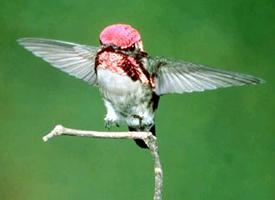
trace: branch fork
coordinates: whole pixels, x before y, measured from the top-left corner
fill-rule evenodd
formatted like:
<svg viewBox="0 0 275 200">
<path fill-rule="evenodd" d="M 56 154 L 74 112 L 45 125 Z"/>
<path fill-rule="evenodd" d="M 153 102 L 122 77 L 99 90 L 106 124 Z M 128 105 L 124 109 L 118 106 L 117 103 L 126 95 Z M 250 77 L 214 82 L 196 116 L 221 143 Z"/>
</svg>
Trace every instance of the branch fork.
<svg viewBox="0 0 275 200">
<path fill-rule="evenodd" d="M 46 142 L 53 137 L 65 135 L 70 136 L 92 137 L 92 138 L 115 139 L 142 139 L 148 146 L 152 155 L 154 163 L 155 185 L 154 191 L 154 195 L 153 199 L 156 200 L 161 200 L 162 198 L 163 173 L 163 172 L 158 151 L 157 138 L 150 132 L 108 132 L 92 131 L 82 130 L 67 128 L 61 125 L 56 125 L 53 130 L 42 138 L 44 142 Z"/>
</svg>

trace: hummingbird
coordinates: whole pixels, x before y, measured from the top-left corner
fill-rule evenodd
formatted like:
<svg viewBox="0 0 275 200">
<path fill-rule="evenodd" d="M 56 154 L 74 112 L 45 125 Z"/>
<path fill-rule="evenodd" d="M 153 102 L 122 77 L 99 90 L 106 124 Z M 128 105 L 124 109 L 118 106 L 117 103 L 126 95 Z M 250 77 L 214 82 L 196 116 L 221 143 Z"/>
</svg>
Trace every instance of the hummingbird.
<svg viewBox="0 0 275 200">
<path fill-rule="evenodd" d="M 199 92 L 233 86 L 240 86 L 250 84 L 254 85 L 265 82 L 262 79 L 249 75 L 233 72 L 223 70 L 189 62 L 159 57 L 149 56 L 144 49 L 140 33 L 130 25 L 126 24 L 113 24 L 104 28 L 100 34 L 99 38 L 100 46 L 92 46 L 56 40 L 39 38 L 24 38 L 18 39 L 19 44 L 55 67 L 79 79 L 83 80 L 89 84 L 98 87 L 102 96 L 107 113 L 104 119 L 105 123 L 105 127 L 109 128 L 114 125 L 127 124 L 129 131 L 149 131 L 156 137 L 155 122 L 154 117 L 161 96 L 166 94 Z M 136 139 L 135 141 L 138 146 L 145 149 L 148 147 L 143 140 Z"/>
</svg>

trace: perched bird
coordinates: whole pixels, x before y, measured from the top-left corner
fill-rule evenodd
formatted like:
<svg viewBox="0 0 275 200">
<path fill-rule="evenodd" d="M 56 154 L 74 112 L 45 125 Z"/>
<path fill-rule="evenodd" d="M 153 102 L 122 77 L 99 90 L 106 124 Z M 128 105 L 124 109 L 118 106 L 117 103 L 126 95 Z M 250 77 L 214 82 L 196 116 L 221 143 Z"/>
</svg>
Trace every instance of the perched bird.
<svg viewBox="0 0 275 200">
<path fill-rule="evenodd" d="M 143 44 L 139 32 L 134 28 L 126 24 L 115 24 L 106 27 L 100 34 L 100 46 L 96 47 L 55 40 L 38 38 L 24 38 L 18 39 L 19 43 L 35 55 L 43 59 L 51 64 L 55 67 L 75 77 L 83 80 L 100 89 L 107 112 L 105 119 L 105 126 L 109 128 L 112 125 L 117 125 L 122 123 L 126 123 L 130 131 L 149 131 L 156 135 L 155 129 L 154 114 L 158 106 L 159 99 L 161 95 L 175 93 L 186 93 L 202 91 L 233 86 L 239 86 L 249 84 L 258 84 L 264 81 L 260 79 L 249 75 L 226 71 L 201 65 L 183 61 L 177 61 L 160 57 L 150 57 L 144 50 Z M 141 140 L 134 140 L 141 148 L 148 148 L 146 144 Z"/>
</svg>

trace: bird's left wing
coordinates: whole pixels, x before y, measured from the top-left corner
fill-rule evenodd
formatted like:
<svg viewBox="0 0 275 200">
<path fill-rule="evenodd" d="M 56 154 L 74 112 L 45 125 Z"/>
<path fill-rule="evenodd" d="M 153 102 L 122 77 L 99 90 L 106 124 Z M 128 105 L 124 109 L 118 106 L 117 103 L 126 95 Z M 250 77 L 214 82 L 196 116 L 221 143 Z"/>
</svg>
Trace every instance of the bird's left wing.
<svg viewBox="0 0 275 200">
<path fill-rule="evenodd" d="M 242 74 L 208 67 L 203 65 L 182 61 L 175 61 L 163 58 L 156 57 L 154 58 L 149 58 L 149 64 L 154 68 L 155 80 L 155 90 L 156 94 L 161 95 L 171 93 L 180 93 L 201 91 L 210 90 L 226 87 L 235 86 L 239 86 L 249 84 L 259 84 L 265 81 L 250 75 Z"/>
<path fill-rule="evenodd" d="M 96 85 L 96 76 L 94 66 L 96 53 L 98 49 L 97 47 L 83 45 L 67 42 L 55 40 L 38 38 L 22 38 L 17 40 L 23 47 L 30 51 L 35 55 L 50 63 L 55 67 L 69 74 L 70 75 L 83 80 L 87 82 L 92 85 Z"/>
</svg>

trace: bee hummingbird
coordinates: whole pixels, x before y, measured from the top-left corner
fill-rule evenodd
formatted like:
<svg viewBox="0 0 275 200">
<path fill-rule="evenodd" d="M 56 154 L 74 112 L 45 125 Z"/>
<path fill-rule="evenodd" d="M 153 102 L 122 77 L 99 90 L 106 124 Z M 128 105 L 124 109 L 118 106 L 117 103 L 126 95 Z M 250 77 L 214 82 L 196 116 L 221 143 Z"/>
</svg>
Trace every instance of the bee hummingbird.
<svg viewBox="0 0 275 200">
<path fill-rule="evenodd" d="M 104 119 L 106 127 L 123 123 L 127 125 L 130 131 L 149 131 L 156 136 L 155 127 L 154 115 L 158 105 L 160 96 L 165 94 L 198 92 L 220 88 L 250 84 L 256 85 L 264 81 L 249 75 L 226 71 L 188 62 L 149 56 L 144 49 L 140 34 L 137 30 L 129 25 L 123 24 L 115 24 L 106 27 L 100 34 L 99 40 L 101 45 L 99 47 L 83 45 L 74 43 L 55 40 L 38 38 L 22 38 L 18 40 L 19 43 L 34 54 L 48 62 L 55 67 L 75 77 L 83 80 L 94 86 L 97 86 L 101 92 L 107 113 Z M 138 146 L 144 148 L 148 148 L 144 141 L 140 140 L 135 140 Z"/>
</svg>

